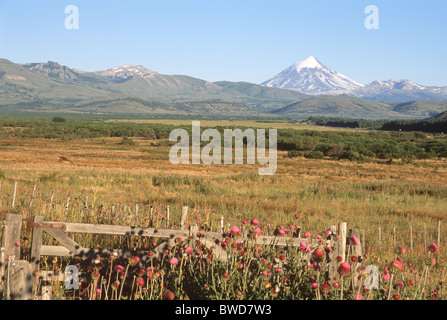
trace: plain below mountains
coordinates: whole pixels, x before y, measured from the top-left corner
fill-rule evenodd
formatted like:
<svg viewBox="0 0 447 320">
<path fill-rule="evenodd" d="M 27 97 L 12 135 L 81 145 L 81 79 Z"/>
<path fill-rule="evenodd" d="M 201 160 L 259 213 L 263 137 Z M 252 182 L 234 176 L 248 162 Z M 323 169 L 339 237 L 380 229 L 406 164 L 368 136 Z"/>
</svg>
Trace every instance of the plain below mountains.
<svg viewBox="0 0 447 320">
<path fill-rule="evenodd" d="M 142 66 L 127 65 L 96 72 L 86 72 L 61 65 L 55 62 L 19 64 L 0 58 L 0 110 L 15 111 L 36 111 L 83 113 L 150 114 L 163 114 L 217 116 L 301 117 L 314 116 L 341 117 L 375 119 L 379 118 L 400 119 L 412 119 L 427 118 L 447 110 L 447 101 L 414 101 L 403 104 L 372 101 L 350 96 L 317 96 L 305 94 L 296 90 L 277 88 L 244 82 L 210 82 L 184 75 L 163 75 Z"/>
</svg>

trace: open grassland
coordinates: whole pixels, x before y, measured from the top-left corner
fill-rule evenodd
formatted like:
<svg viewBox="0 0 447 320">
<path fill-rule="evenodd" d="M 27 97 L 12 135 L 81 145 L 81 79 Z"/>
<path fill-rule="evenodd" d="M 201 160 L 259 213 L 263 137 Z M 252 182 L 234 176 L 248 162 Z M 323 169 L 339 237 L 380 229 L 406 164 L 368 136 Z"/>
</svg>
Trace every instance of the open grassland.
<svg viewBox="0 0 447 320">
<path fill-rule="evenodd" d="M 122 138 L 96 138 L 65 141 L 58 139 L 28 139 L 11 137 L 0 139 L 0 211 L 2 218 L 9 212 L 21 213 L 26 219 L 41 214 L 47 221 L 118 224 L 128 225 L 132 222 L 144 227 L 148 225 L 148 215 L 151 205 L 155 210 L 157 227 L 165 226 L 166 206 L 170 206 L 173 227 L 177 229 L 182 205 L 191 207 L 188 224 L 198 223 L 205 230 L 216 231 L 222 216 L 228 231 L 234 225 L 241 225 L 243 220 L 257 219 L 263 232 L 270 226 L 271 232 L 281 226 L 299 226 L 313 237 L 342 221 L 347 222 L 349 228 L 357 228 L 366 243 L 364 251 L 382 270 L 388 266 L 384 263 L 397 257 L 397 249 L 406 248 L 405 262 L 414 271 L 408 275 L 399 277 L 406 285 L 410 278 L 419 281 L 425 275 L 427 298 L 431 296 L 429 292 L 439 287 L 439 282 L 445 281 L 445 253 L 447 214 L 447 159 L 415 160 L 411 163 L 378 161 L 363 163 L 343 161 L 307 159 L 303 157 L 289 158 L 286 152 L 279 152 L 277 173 L 272 176 L 258 176 L 258 165 L 172 165 L 169 161 L 169 145 L 166 141 L 134 138 L 135 144 L 122 144 Z M 289 293 L 272 293 L 271 286 L 282 281 L 277 275 L 264 281 L 259 268 L 257 272 L 262 290 L 253 291 L 244 284 L 240 290 L 240 281 L 247 281 L 248 273 L 242 278 L 236 278 L 240 265 L 235 258 L 228 266 L 216 265 L 217 278 L 227 272 L 234 286 L 231 290 L 222 291 L 217 287 L 206 294 L 193 293 L 180 284 L 178 270 L 168 264 L 156 267 L 167 271 L 171 278 L 171 288 L 177 298 L 193 297 L 208 299 L 268 299 L 278 297 L 285 299 L 304 299 L 321 298 L 320 294 L 309 289 L 308 278 L 315 270 L 290 269 L 294 277 L 301 275 L 296 287 L 288 287 Z M 95 235 L 77 235 L 74 239 L 83 246 L 110 248 L 146 248 L 150 242 L 128 237 L 102 237 Z M 437 221 L 441 221 L 441 243 L 436 264 L 427 279 L 427 244 L 437 241 Z M 210 285 L 203 272 L 190 286 L 194 288 Z M 163 284 L 151 294 L 150 298 L 163 298 Z M 389 297 L 384 290 L 367 297 L 380 299 Z M 15 181 L 18 185 L 15 207 L 11 208 Z M 414 250 L 410 250 L 410 225 L 413 231 Z M 30 209 L 30 203 L 34 185 L 36 189 L 34 203 Z M 340 291 L 330 292 L 330 297 L 340 299 Z M 400 296 L 406 299 L 414 298 L 413 291 L 407 293 Z M 379 227 L 381 232 L 381 247 L 377 246 Z M 68 194 L 70 198 L 70 209 L 65 213 Z M 190 275 L 196 272 L 193 265 L 188 265 Z M 148 298 L 141 286 L 139 296 Z M 50 208 L 50 197 L 54 189 L 54 199 Z M 146 279 L 147 289 L 153 280 Z M 350 292 L 349 299 L 354 298 L 356 293 Z M 47 261 L 44 268 L 51 268 L 51 264 Z M 136 204 L 139 214 L 135 221 Z M 62 269 L 62 262 L 55 262 Z M 275 252 L 269 250 L 270 258 Z M 24 241 L 23 250 L 28 250 Z M 285 253 L 288 260 L 293 258 Z M 242 264 L 248 266 L 246 259 Z"/>
<path fill-rule="evenodd" d="M 308 130 L 321 131 L 365 131 L 367 130 L 348 128 L 337 128 L 326 126 L 322 126 L 303 123 L 299 121 L 288 121 L 280 120 L 276 121 L 250 120 L 201 120 L 200 122 L 202 127 L 223 127 L 230 128 L 230 127 L 243 128 L 278 129 Z M 143 119 L 137 120 L 135 119 L 131 120 L 125 119 L 121 120 L 113 119 L 105 122 L 116 123 L 125 123 L 152 124 L 160 124 L 176 126 L 191 126 L 191 120 L 187 119 Z"/>
<path fill-rule="evenodd" d="M 302 216 L 301 227 L 312 232 L 320 232 L 330 225 L 346 220 L 351 227 L 365 230 L 368 239 L 375 240 L 377 231 L 380 226 L 384 235 L 390 235 L 394 227 L 398 229 L 399 239 L 407 241 L 406 233 L 411 222 L 416 228 L 427 222 L 428 227 L 435 226 L 438 219 L 445 220 L 447 212 L 447 160 L 420 160 L 406 165 L 289 158 L 283 153 L 279 154 L 277 174 L 270 176 L 258 176 L 258 165 L 172 165 L 168 159 L 169 146 L 159 146 L 160 142 L 134 138 L 136 145 L 121 145 L 119 138 L 100 139 L 75 140 L 68 142 L 49 140 L 2 140 L 0 144 L 1 157 L 0 166 L 2 171 L 1 208 L 2 213 L 10 211 L 13 183 L 17 180 L 19 187 L 18 200 L 25 206 L 30 201 L 33 185 L 37 185 L 36 198 L 42 200 L 34 205 L 34 214 L 47 215 L 48 209 L 46 205 L 54 188 L 56 210 L 51 210 L 49 219 L 63 219 L 64 198 L 69 194 L 78 196 L 80 202 L 85 197 L 89 198 L 89 207 L 94 211 L 100 204 L 109 209 L 113 206 L 118 210 L 139 204 L 141 212 L 147 212 L 149 207 L 155 203 L 161 206 L 170 205 L 174 214 L 179 214 L 183 205 L 209 212 L 209 221 L 216 224 L 222 215 L 228 223 L 237 223 L 243 219 L 256 218 L 272 225 L 280 223 L 292 223 L 294 214 L 298 213 Z M 73 207 L 71 218 L 80 220 Z M 72 162 L 64 161 L 62 156 Z"/>
</svg>

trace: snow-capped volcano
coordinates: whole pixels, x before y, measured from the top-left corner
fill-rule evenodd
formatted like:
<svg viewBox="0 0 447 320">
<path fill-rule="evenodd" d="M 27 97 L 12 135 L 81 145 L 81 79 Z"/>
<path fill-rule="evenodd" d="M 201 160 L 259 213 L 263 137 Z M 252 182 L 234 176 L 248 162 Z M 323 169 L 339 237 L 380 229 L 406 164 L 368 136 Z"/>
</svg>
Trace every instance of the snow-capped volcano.
<svg viewBox="0 0 447 320">
<path fill-rule="evenodd" d="M 112 79 L 121 80 L 127 80 L 137 76 L 140 77 L 148 76 L 149 75 L 157 73 L 150 70 L 140 65 L 139 66 L 127 65 L 116 67 L 103 71 L 94 72 L 95 74 L 104 76 L 108 77 Z"/>
<path fill-rule="evenodd" d="M 324 65 L 311 55 L 310 57 L 291 66 L 269 80 L 260 84 L 269 87 L 296 90 L 306 94 L 312 94 L 316 95 L 321 94 L 339 94 L 348 93 L 353 90 L 364 87 L 364 85 L 353 80 Z"/>
</svg>

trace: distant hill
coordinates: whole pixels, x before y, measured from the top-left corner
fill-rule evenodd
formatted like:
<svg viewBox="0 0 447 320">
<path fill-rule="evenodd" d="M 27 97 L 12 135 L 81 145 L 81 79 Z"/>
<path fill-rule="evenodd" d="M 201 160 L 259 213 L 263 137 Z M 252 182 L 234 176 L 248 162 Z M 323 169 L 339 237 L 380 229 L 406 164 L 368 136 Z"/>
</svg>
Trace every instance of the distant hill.
<svg viewBox="0 0 447 320">
<path fill-rule="evenodd" d="M 420 118 L 425 118 L 436 115 L 445 110 L 447 110 L 447 100 L 440 101 L 436 100 L 420 100 L 418 101 L 413 101 L 401 103 L 392 104 L 393 110 L 402 114 L 411 115 Z"/>
<path fill-rule="evenodd" d="M 312 116 L 333 117 L 367 119 L 382 119 L 386 118 L 393 119 L 398 119 L 404 117 L 403 114 L 392 110 L 392 106 L 389 104 L 370 101 L 346 96 L 340 97 L 325 96 L 323 97 L 320 96 L 307 99 L 284 107 L 272 112 L 275 114 L 283 116 L 291 116 L 308 117 Z"/>
<path fill-rule="evenodd" d="M 163 75 L 142 66 L 126 65 L 96 72 L 87 72 L 63 66 L 56 62 L 17 64 L 5 59 L 0 59 L 0 110 L 17 111 L 35 111 L 87 113 L 177 114 L 186 115 L 241 116 L 286 117 L 304 117 L 317 116 L 374 119 L 421 119 L 434 115 L 447 109 L 447 101 L 415 101 L 403 103 L 387 103 L 366 100 L 350 96 L 322 96 L 307 95 L 295 90 L 276 88 L 244 82 L 231 82 L 227 81 L 211 82 L 184 75 Z M 299 66 L 302 70 L 311 68 L 313 60 Z"/>
<path fill-rule="evenodd" d="M 447 120 L 447 110 L 434 116 L 429 119 L 431 120 Z"/>
</svg>

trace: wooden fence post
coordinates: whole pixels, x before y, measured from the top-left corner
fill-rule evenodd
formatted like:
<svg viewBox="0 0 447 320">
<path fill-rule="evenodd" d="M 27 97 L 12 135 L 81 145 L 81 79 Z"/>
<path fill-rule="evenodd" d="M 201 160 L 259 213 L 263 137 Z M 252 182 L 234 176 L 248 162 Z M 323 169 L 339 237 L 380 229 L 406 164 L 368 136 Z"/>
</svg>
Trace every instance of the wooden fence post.
<svg viewBox="0 0 447 320">
<path fill-rule="evenodd" d="M 337 241 L 336 236 L 337 228 L 334 224 L 334 226 L 329 226 L 327 230 L 331 232 L 330 233 L 327 238 L 329 242 L 329 246 L 332 248 L 332 252 L 329 254 L 327 256 L 329 264 L 327 280 L 332 281 L 337 274 L 338 263 L 336 254 L 338 253 L 338 248 L 336 247 Z"/>
<path fill-rule="evenodd" d="M 32 194 L 29 206 L 30 210 L 32 208 L 35 197 L 36 187 L 36 185 L 34 185 Z"/>
<path fill-rule="evenodd" d="M 27 261 L 23 260 L 15 260 L 12 255 L 12 259 L 8 265 L 8 289 L 9 299 L 14 300 L 33 300 L 33 287 L 32 272 L 33 272 L 31 264 Z"/>
<path fill-rule="evenodd" d="M 84 214 L 87 210 L 88 206 L 88 196 L 86 196 L 83 210 Z"/>
<path fill-rule="evenodd" d="M 396 233 L 396 227 L 394 227 L 393 230 L 393 240 L 394 250 L 398 249 L 397 248 L 397 244 Z"/>
<path fill-rule="evenodd" d="M 13 210 L 15 206 L 16 195 L 17 189 L 17 182 L 15 182 L 14 185 L 13 197 L 12 201 L 12 205 L 11 206 Z"/>
<path fill-rule="evenodd" d="M 5 274 L 6 266 L 6 262 L 5 249 L 4 247 L 0 247 L 0 296 L 3 296 L 4 289 L 3 278 Z"/>
<path fill-rule="evenodd" d="M 182 209 L 181 219 L 180 226 L 181 230 L 185 230 L 186 229 L 186 225 L 188 214 L 188 208 L 187 206 L 183 206 Z"/>
<path fill-rule="evenodd" d="M 32 300 L 32 290 L 33 286 L 32 277 L 32 267 L 29 262 L 20 260 L 20 244 L 22 221 L 22 216 L 17 214 L 10 214 L 6 214 L 4 232 L 2 242 L 2 247 L 4 247 L 4 254 L 8 259 L 7 284 L 8 282 L 7 293 L 7 298 L 14 300 Z"/>
<path fill-rule="evenodd" d="M 20 260 L 20 246 L 15 245 L 20 243 L 21 232 L 22 222 L 22 216 L 18 214 L 12 214 L 8 213 L 10 214 L 6 214 L 5 224 L 3 237 L 2 241 L 2 245 L 5 249 L 5 256 L 15 256 L 17 260 Z"/>
<path fill-rule="evenodd" d="M 65 205 L 64 215 L 66 215 L 68 213 L 70 200 L 70 194 L 68 194 L 67 198 L 66 207 Z"/>
<path fill-rule="evenodd" d="M 51 212 L 53 201 L 55 190 L 53 189 L 51 194 L 50 201 L 48 209 L 48 214 Z"/>
<path fill-rule="evenodd" d="M 166 217 L 166 227 L 169 228 L 170 226 L 170 208 L 168 205 L 166 209 L 167 210 Z"/>
<path fill-rule="evenodd" d="M 219 232 L 222 233 L 224 232 L 224 218 L 223 215 L 220 219 L 220 227 Z"/>
<path fill-rule="evenodd" d="M 41 300 L 52 300 L 52 286 L 50 285 L 46 285 L 48 286 L 42 286 Z"/>
<path fill-rule="evenodd" d="M 360 288 L 358 287 L 362 285 L 361 276 L 359 270 L 361 264 L 359 261 L 352 264 L 352 288 L 355 294 Z M 349 233 L 350 238 L 354 236 L 358 239 L 358 244 L 356 245 L 352 243 L 350 244 L 351 254 L 351 255 L 359 258 L 360 260 L 362 257 L 362 242 L 360 241 L 360 237 L 359 233 L 357 229 L 352 229 Z"/>
<path fill-rule="evenodd" d="M 338 233 L 339 237 L 337 245 L 337 248 L 338 256 L 342 258 L 342 262 L 346 262 L 346 248 L 347 228 L 347 223 L 345 222 L 341 222 L 340 224 L 339 222 Z"/>
<path fill-rule="evenodd" d="M 153 206 L 151 206 L 150 209 L 150 227 L 153 227 Z"/>
<path fill-rule="evenodd" d="M 42 236 L 43 230 L 40 228 L 35 228 L 34 227 L 32 236 L 31 253 L 31 261 L 33 268 L 33 270 L 39 270 L 40 268 L 40 263 L 42 240 Z M 40 223 L 44 222 L 44 217 L 42 216 L 36 216 L 34 219 L 34 223 Z"/>
</svg>

